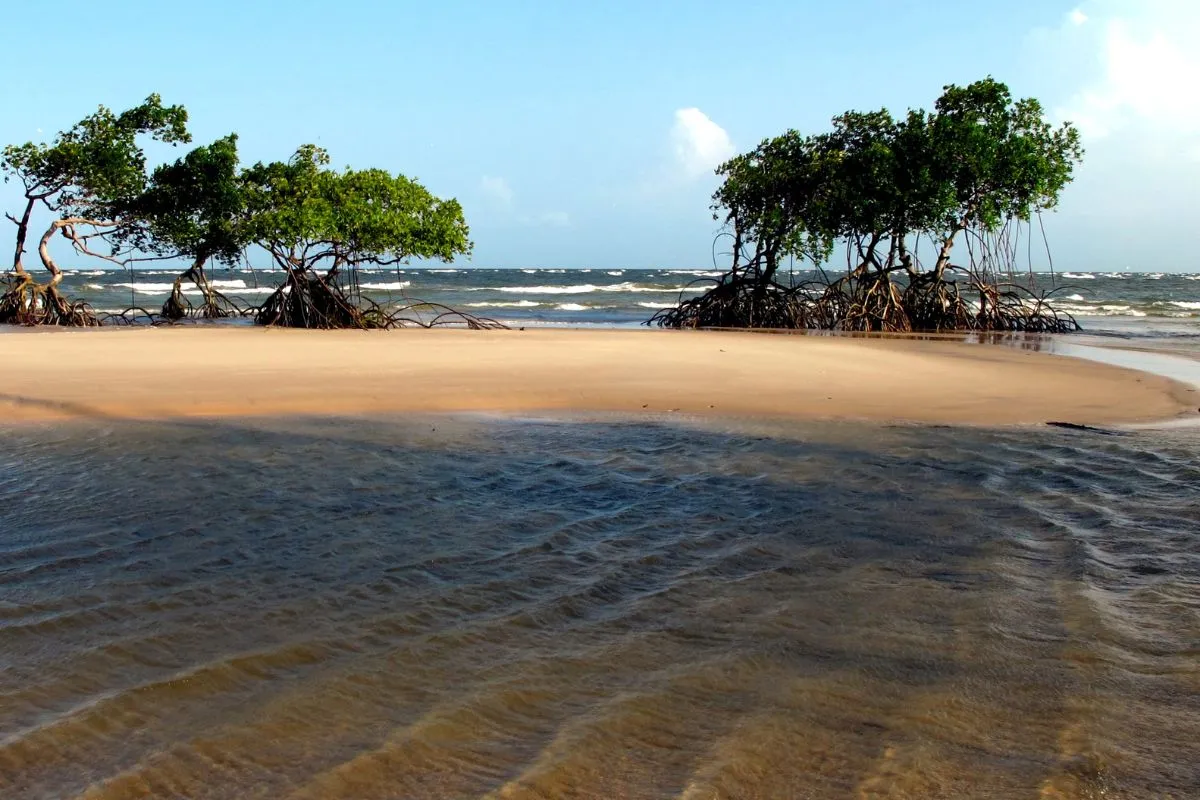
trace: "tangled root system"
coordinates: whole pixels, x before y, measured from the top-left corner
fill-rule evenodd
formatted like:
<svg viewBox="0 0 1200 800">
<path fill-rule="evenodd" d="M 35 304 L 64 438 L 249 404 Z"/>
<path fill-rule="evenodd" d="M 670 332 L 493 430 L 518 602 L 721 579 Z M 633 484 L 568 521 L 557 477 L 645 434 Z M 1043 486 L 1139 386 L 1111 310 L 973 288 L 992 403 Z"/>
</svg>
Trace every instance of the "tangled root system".
<svg viewBox="0 0 1200 800">
<path fill-rule="evenodd" d="M 505 328 L 502 323 L 435 303 L 408 301 L 405 305 L 390 308 L 362 295 L 352 279 L 347 286 L 337 280 L 310 270 L 290 270 L 284 283 L 269 296 L 264 304 L 253 312 L 255 323 L 262 325 L 323 329 L 388 329 L 402 327 L 432 327 L 460 326 L 475 330 Z"/>
<path fill-rule="evenodd" d="M 877 270 L 855 271 L 832 281 L 784 285 L 749 273 L 731 272 L 715 280 L 705 292 L 656 313 L 646 324 L 669 328 L 759 328 L 891 332 L 895 333 L 969 331 L 1063 333 L 1080 329 L 1073 316 L 1054 307 L 1051 292 L 1038 292 L 1016 283 L 1001 283 L 964 269 L 952 268 L 939 275 L 933 272 L 919 273 L 906 280 L 895 280 L 895 271 Z"/>
<path fill-rule="evenodd" d="M 0 323 L 34 326 L 92 327 L 100 324 L 100 320 L 89 304 L 80 300 L 71 300 L 62 294 L 54 283 L 38 284 L 27 274 L 19 273 L 3 283 L 4 290 L 0 298 Z"/>
</svg>

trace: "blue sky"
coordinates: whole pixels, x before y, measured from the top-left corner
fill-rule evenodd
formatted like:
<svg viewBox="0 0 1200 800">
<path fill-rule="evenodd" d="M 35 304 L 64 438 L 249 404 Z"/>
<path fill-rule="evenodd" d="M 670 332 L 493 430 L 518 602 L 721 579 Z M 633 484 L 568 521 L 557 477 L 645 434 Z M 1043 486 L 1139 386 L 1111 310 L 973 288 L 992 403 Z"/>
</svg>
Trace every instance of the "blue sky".
<svg viewBox="0 0 1200 800">
<path fill-rule="evenodd" d="M 245 161 L 286 158 L 301 142 L 318 142 L 340 165 L 385 167 L 418 178 L 437 194 L 462 200 L 476 245 L 473 265 L 509 267 L 709 267 L 715 224 L 707 208 L 717 161 L 790 127 L 817 133 L 841 110 L 932 105 L 943 84 L 994 75 L 1022 95 L 1038 96 L 1056 117 L 1079 121 L 1089 156 L 1048 227 L 1058 267 L 1200 271 L 1200 255 L 1178 247 L 1179 234 L 1194 227 L 1200 174 L 1200 82 L 1200 4 L 1192 0 L 1012 0 L 1006 3 L 911 0 L 693 2 L 404 2 L 274 3 L 221 0 L 189 5 L 114 0 L 97 13 L 93 4 L 60 2 L 51 28 L 36 3 L 10 3 L 5 27 L 18 32 L 1 51 L 0 143 L 45 139 L 102 104 L 124 109 L 155 91 L 188 107 L 197 143 L 237 131 Z M 3 187 L 0 205 L 15 208 L 13 187 Z"/>
</svg>

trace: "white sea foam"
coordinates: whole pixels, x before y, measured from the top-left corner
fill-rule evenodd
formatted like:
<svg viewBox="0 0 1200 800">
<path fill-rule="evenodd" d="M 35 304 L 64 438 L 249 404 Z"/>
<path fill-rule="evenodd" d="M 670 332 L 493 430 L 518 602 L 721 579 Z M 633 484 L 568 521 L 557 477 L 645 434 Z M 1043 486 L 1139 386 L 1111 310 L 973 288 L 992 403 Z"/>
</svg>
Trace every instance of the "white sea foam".
<svg viewBox="0 0 1200 800">
<path fill-rule="evenodd" d="M 490 301 L 464 304 L 468 307 L 481 308 L 530 308 L 540 306 L 544 304 L 535 301 L 523 300 L 511 302 L 501 301 Z"/>
<path fill-rule="evenodd" d="M 520 271 L 526 274 L 535 274 L 540 270 L 534 269 L 523 269 Z"/>
<path fill-rule="evenodd" d="M 276 291 L 276 287 L 247 287 L 247 288 L 235 291 L 237 295 L 263 295 L 270 294 Z M 290 287 L 284 287 L 285 292 L 290 290 Z M 187 293 L 199 293 L 194 290 Z"/>
<path fill-rule="evenodd" d="M 101 290 L 106 288 L 117 289 L 131 289 L 140 294 L 169 294 L 172 290 L 175 283 L 139 282 L 115 283 L 107 287 L 94 284 L 86 284 L 84 288 L 95 290 Z M 220 290 L 227 290 L 235 294 L 268 294 L 275 291 L 274 287 L 248 287 L 243 280 L 214 280 L 209 282 L 213 287 Z M 182 287 L 185 294 L 200 294 L 200 290 L 190 283 L 183 283 Z"/>
<path fill-rule="evenodd" d="M 1091 273 L 1071 273 L 1062 273 L 1061 277 L 1065 279 L 1095 279 L 1097 276 Z"/>
<path fill-rule="evenodd" d="M 113 288 L 126 289 L 131 289 L 136 292 L 147 294 L 169 294 L 173 287 L 173 283 L 160 283 L 135 282 L 131 283 L 117 283 L 112 285 Z"/>
<path fill-rule="evenodd" d="M 1200 302 L 1194 301 L 1172 301 L 1169 305 L 1179 308 L 1191 310 L 1200 310 Z"/>
<path fill-rule="evenodd" d="M 411 285 L 411 281 L 398 281 L 400 282 L 377 283 L 363 283 L 359 285 L 361 289 L 380 291 L 395 291 L 404 289 Z"/>
<path fill-rule="evenodd" d="M 624 274 L 624 270 L 616 270 L 614 271 L 607 271 L 606 274 L 612 276 L 620 276 Z"/>
<path fill-rule="evenodd" d="M 517 286 L 498 287 L 496 291 L 508 293 L 549 294 L 583 294 L 598 291 L 598 287 L 591 284 L 580 284 L 582 285 L 558 286 L 533 286 L 529 287 Z M 474 287 L 470 291 L 488 291 L 487 287 Z"/>
<path fill-rule="evenodd" d="M 649 302 L 639 302 L 637 305 L 644 308 L 658 309 L 665 308 L 672 308 L 677 304 L 671 303 Z"/>
<path fill-rule="evenodd" d="M 647 286 L 630 282 L 606 285 L 584 284 L 578 284 L 563 286 L 540 285 L 536 286 L 512 286 L 498 287 L 493 290 L 508 293 L 543 294 L 585 294 L 597 292 L 614 292 L 637 293 L 641 292 L 660 293 L 677 293 L 681 291 L 703 291 L 694 287 L 677 286 L 673 287 L 663 287 Z M 488 287 L 471 287 L 468 291 L 488 291 Z"/>
<path fill-rule="evenodd" d="M 1086 299 L 1081 295 L 1077 294 L 1073 294 L 1067 296 L 1061 299 L 1068 301 L 1085 301 Z"/>
<path fill-rule="evenodd" d="M 240 295 L 265 295 L 270 294 L 276 291 L 276 287 L 249 287 L 229 293 Z M 186 285 L 183 289 L 183 293 L 189 295 L 202 295 L 201 291 L 193 285 Z"/>
<path fill-rule="evenodd" d="M 1078 316 L 1092 316 L 1147 317 L 1146 312 L 1135 309 L 1130 306 L 1110 304 L 1102 305 L 1081 305 L 1064 303 L 1057 306 L 1059 310 Z"/>
<path fill-rule="evenodd" d="M 586 306 L 574 303 L 565 303 L 556 305 L 556 309 L 562 311 L 583 311 L 590 310 L 591 307 Z"/>
</svg>

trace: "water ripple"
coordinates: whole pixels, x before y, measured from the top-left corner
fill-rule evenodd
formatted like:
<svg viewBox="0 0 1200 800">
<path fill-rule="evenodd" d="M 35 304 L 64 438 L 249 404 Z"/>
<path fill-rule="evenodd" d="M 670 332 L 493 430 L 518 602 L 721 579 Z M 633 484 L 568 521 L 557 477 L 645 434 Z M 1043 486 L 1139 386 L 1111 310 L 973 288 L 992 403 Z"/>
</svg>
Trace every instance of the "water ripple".
<svg viewBox="0 0 1200 800">
<path fill-rule="evenodd" d="M 1200 797 L 1200 439 L 1193 431 L 1145 432 L 1114 438 L 1073 431 L 725 423 L 719 426 L 444 417 L 57 425 L 0 431 L 0 796 L 28 798 L 647 797 L 1132 797 Z"/>
</svg>

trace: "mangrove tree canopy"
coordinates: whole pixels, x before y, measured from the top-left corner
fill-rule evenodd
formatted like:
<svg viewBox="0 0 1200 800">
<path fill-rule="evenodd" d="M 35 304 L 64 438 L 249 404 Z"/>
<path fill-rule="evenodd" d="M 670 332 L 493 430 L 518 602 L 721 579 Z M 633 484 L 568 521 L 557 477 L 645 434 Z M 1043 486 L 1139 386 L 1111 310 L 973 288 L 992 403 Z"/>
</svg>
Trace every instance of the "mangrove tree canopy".
<svg viewBox="0 0 1200 800">
<path fill-rule="evenodd" d="M 986 330 L 1074 330 L 1072 318 L 1056 312 L 1046 297 L 1013 280 L 1015 264 L 1014 236 L 1042 212 L 1054 208 L 1083 154 L 1077 131 L 1071 124 L 1051 125 L 1036 99 L 1015 100 L 1005 85 L 989 77 L 965 87 L 947 86 L 932 111 L 912 110 L 897 118 L 888 111 L 848 112 L 834 118 L 830 132 L 807 136 L 791 130 L 718 167 L 723 183 L 713 196 L 714 218 L 725 223 L 732 241 L 730 270 L 708 292 L 657 314 L 651 322 L 672 327 L 767 327 L 889 331 Z M 800 260 L 824 270 L 839 248 L 846 254 L 846 270 L 838 277 L 801 285 L 780 282 L 780 266 Z M 965 259 L 955 263 L 956 247 L 967 250 Z"/>
<path fill-rule="evenodd" d="M 236 134 L 231 134 L 208 145 L 197 147 L 175 162 L 159 166 L 153 172 L 146 190 L 131 201 L 123 212 L 138 223 L 126 227 L 125 235 L 131 248 L 166 258 L 186 258 L 190 264 L 176 281 L 161 313 L 167 320 L 177 320 L 194 313 L 203 318 L 222 318 L 239 311 L 212 288 L 204 269 L 211 261 L 231 267 L 241 261 L 248 242 L 245 221 L 245 196 L 239 174 Z M 200 290 L 203 300 L 199 309 L 194 309 L 182 290 L 184 281 L 190 281 Z"/>
<path fill-rule="evenodd" d="M 6 182 L 16 179 L 23 189 L 22 210 L 17 214 L 5 214 L 17 226 L 12 273 L 0 302 L 0 323 L 90 325 L 97 321 L 85 304 L 70 302 L 57 291 L 63 276 L 48 247 L 56 232 L 67 238 L 78 255 L 117 261 L 122 236 L 135 221 L 125 212 L 147 186 L 146 159 L 141 143 L 144 136 L 169 144 L 188 143 L 187 112 L 182 106 L 164 106 L 159 95 L 153 94 L 138 106 L 117 114 L 103 106 L 49 143 L 10 145 L 0 151 L 0 169 Z M 35 213 L 39 208 L 52 217 L 39 242 L 38 255 L 50 279 L 38 284 L 25 268 L 24 256 Z"/>
<path fill-rule="evenodd" d="M 357 286 L 357 268 L 363 265 L 394 265 L 414 256 L 448 261 L 472 250 L 468 228 L 459 202 L 435 197 L 416 181 L 378 169 L 336 171 L 329 168 L 329 154 L 314 145 L 303 145 L 288 162 L 259 163 L 245 170 L 242 177 L 246 203 L 246 239 L 266 250 L 286 278 L 256 313 L 258 323 L 298 327 L 388 327 L 396 321 L 388 312 L 361 296 Z"/>
<path fill-rule="evenodd" d="M 396 308 L 384 308 L 360 294 L 357 271 L 362 265 L 391 266 L 415 257 L 448 261 L 473 249 L 460 203 L 436 197 L 415 180 L 380 169 L 332 169 L 327 152 L 313 145 L 304 145 L 289 159 L 240 168 L 236 135 L 230 135 L 147 172 L 142 136 L 172 144 L 188 142 L 187 113 L 181 106 L 164 106 L 156 94 L 140 105 L 118 115 L 103 107 L 48 143 L 4 147 L 0 163 L 6 180 L 16 179 L 24 188 L 22 210 L 7 217 L 16 225 L 14 263 L 0 299 L 0 323 L 87 325 L 99 322 L 85 303 L 68 301 L 57 290 L 63 274 L 49 253 L 49 242 L 58 232 L 71 242 L 75 255 L 125 265 L 140 259 L 183 259 L 188 263 L 159 314 L 133 309 L 141 319 L 174 321 L 190 316 L 213 318 L 244 312 L 263 324 L 309 327 L 384 327 L 422 320 L 401 318 Z M 284 278 L 259 308 L 238 307 L 214 289 L 204 270 L 213 263 L 231 266 L 246 259 L 247 248 L 265 250 Z M 51 216 L 37 252 L 50 278 L 39 284 L 24 267 L 26 245 L 37 209 Z M 184 282 L 194 283 L 204 299 L 197 309 L 185 296 Z M 440 321 L 450 316 L 473 327 L 488 322 L 438 310 Z"/>
</svg>

